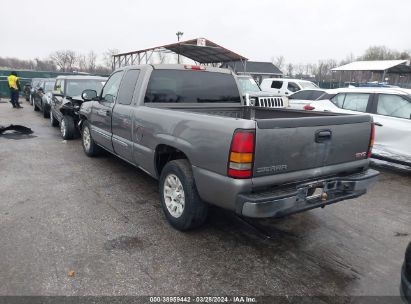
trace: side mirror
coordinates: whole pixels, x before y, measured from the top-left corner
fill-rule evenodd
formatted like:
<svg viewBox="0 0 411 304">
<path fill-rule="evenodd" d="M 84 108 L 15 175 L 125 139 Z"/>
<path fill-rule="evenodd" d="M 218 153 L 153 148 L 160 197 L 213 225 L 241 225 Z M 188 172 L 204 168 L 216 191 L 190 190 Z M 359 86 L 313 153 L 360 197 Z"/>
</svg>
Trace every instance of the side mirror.
<svg viewBox="0 0 411 304">
<path fill-rule="evenodd" d="M 81 96 L 84 101 L 88 101 L 95 100 L 97 97 L 97 92 L 94 90 L 87 89 L 82 92 Z"/>
</svg>

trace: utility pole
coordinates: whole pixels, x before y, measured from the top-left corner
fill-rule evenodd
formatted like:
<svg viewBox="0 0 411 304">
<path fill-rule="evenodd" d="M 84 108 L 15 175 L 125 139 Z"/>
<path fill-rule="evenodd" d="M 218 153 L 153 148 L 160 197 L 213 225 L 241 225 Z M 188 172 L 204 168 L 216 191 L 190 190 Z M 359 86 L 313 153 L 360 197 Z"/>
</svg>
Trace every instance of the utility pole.
<svg viewBox="0 0 411 304">
<path fill-rule="evenodd" d="M 184 33 L 180 31 L 179 30 L 176 34 L 176 35 L 178 39 L 178 43 L 180 41 L 180 37 L 183 36 Z M 180 56 L 178 53 L 178 65 L 180 62 Z"/>
</svg>

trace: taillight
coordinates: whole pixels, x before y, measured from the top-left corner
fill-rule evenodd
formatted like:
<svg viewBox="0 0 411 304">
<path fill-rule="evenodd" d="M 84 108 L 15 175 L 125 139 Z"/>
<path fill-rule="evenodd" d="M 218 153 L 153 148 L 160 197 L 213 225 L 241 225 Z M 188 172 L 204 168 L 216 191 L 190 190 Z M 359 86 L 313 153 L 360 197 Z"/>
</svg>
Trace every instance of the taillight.
<svg viewBox="0 0 411 304">
<path fill-rule="evenodd" d="M 205 66 L 189 65 L 184 65 L 185 70 L 186 69 L 197 70 L 206 70 L 206 67 Z"/>
<path fill-rule="evenodd" d="M 310 105 L 306 105 L 302 108 L 304 108 L 304 110 L 313 110 L 316 108 Z"/>
<path fill-rule="evenodd" d="M 372 149 L 374 144 L 375 134 L 375 124 L 373 123 L 371 123 L 371 131 L 369 145 L 368 150 L 367 157 L 370 158 L 372 154 Z"/>
<path fill-rule="evenodd" d="M 228 176 L 235 178 L 252 178 L 252 171 L 254 156 L 255 136 L 255 132 L 252 130 L 236 130 L 233 135 L 233 137 L 230 149 L 228 165 Z"/>
</svg>

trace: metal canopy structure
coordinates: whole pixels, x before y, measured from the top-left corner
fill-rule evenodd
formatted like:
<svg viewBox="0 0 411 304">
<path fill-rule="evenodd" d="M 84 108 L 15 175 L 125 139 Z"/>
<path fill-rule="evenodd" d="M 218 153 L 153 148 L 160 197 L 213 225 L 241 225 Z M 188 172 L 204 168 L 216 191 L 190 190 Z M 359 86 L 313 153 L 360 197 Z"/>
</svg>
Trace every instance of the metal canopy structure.
<svg viewBox="0 0 411 304">
<path fill-rule="evenodd" d="M 188 58 L 199 64 L 219 65 L 225 62 L 236 61 L 244 62 L 248 60 L 247 58 L 225 48 L 205 38 L 198 38 L 161 46 L 130 52 L 113 55 L 113 69 L 125 66 L 137 64 L 147 64 L 151 62 L 152 56 L 155 53 L 174 53 Z"/>
</svg>

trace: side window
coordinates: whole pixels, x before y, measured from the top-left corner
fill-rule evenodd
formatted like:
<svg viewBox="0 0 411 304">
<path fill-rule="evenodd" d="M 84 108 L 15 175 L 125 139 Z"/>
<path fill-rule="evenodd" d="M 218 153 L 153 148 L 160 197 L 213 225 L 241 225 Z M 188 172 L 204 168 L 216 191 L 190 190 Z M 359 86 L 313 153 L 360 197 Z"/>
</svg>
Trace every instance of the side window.
<svg viewBox="0 0 411 304">
<path fill-rule="evenodd" d="M 60 94 L 64 94 L 64 80 L 57 80 L 55 84 L 54 90 L 58 92 Z"/>
<path fill-rule="evenodd" d="M 123 72 L 124 71 L 120 71 L 115 73 L 108 79 L 102 91 L 102 100 L 112 103 L 115 102 L 119 88 Z"/>
<path fill-rule="evenodd" d="M 137 80 L 139 76 L 140 71 L 138 70 L 133 69 L 128 71 L 127 72 L 124 77 L 120 90 L 119 90 L 117 99 L 119 104 L 130 105 L 132 101 L 133 95 L 135 88 Z"/>
<path fill-rule="evenodd" d="M 337 107 L 342 108 L 343 106 L 344 101 L 345 97 L 345 94 L 337 94 L 337 95 L 331 98 L 330 101 L 336 105 Z"/>
<path fill-rule="evenodd" d="M 308 100 L 310 99 L 310 97 L 311 93 L 312 95 L 311 91 L 301 91 L 299 92 L 298 92 L 289 96 L 289 99 Z"/>
<path fill-rule="evenodd" d="M 324 91 L 312 91 L 310 95 L 310 100 L 316 100 L 320 98 L 321 96 L 325 94 Z"/>
<path fill-rule="evenodd" d="M 289 82 L 287 88 L 288 90 L 292 92 L 296 92 L 300 90 L 299 86 L 295 83 L 293 82 Z"/>
<path fill-rule="evenodd" d="M 271 86 L 271 88 L 280 89 L 281 89 L 281 88 L 283 84 L 283 82 L 281 81 L 272 81 Z"/>
<path fill-rule="evenodd" d="M 366 112 L 367 107 L 370 94 L 360 94 L 352 93 L 354 94 L 347 93 L 343 104 L 343 108 L 349 110 L 362 112 Z"/>
<path fill-rule="evenodd" d="M 411 119 L 411 102 L 400 96 L 396 95 L 380 94 L 378 98 L 377 110 L 377 114 L 385 115 L 395 117 L 402 118 Z"/>
</svg>

